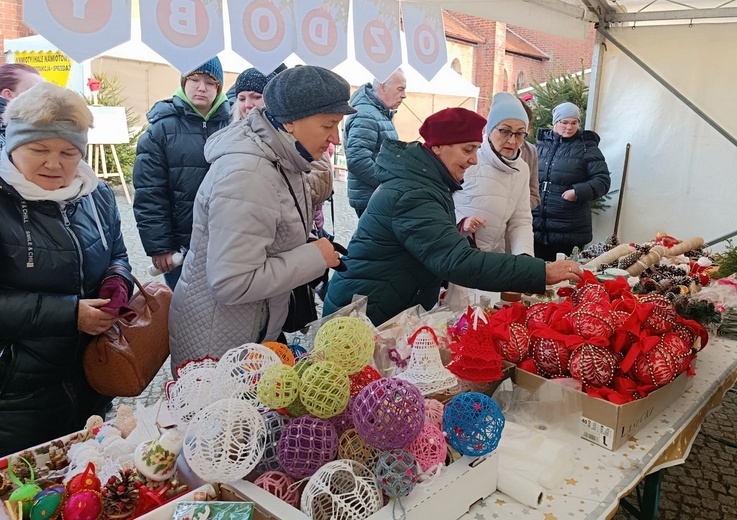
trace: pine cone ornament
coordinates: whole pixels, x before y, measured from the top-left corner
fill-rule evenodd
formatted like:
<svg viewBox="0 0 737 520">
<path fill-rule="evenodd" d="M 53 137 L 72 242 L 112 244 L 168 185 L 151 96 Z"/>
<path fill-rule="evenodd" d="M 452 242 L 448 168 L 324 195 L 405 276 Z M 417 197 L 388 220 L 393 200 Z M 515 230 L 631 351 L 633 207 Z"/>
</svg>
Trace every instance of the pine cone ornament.
<svg viewBox="0 0 737 520">
<path fill-rule="evenodd" d="M 138 488 L 135 481 L 134 475 L 131 469 L 120 470 L 119 475 L 110 477 L 101 491 L 105 518 L 112 520 L 118 520 L 130 518 L 134 514 L 138 499 Z"/>
<path fill-rule="evenodd" d="M 618 259 L 617 264 L 618 269 L 626 269 L 631 266 L 642 256 L 642 252 L 636 250 L 629 254 L 623 256 Z"/>
<path fill-rule="evenodd" d="M 617 359 L 606 349 L 592 345 L 582 345 L 572 352 L 569 362 L 569 370 L 572 377 L 581 381 L 585 387 L 594 387 L 598 388 L 610 385 L 618 365 Z"/>
</svg>

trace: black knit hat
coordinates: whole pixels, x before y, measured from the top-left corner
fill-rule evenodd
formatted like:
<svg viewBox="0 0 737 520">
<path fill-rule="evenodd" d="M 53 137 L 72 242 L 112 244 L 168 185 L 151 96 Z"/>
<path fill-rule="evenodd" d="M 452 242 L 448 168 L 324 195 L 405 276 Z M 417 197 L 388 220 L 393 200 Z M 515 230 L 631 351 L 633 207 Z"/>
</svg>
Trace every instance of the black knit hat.
<svg viewBox="0 0 737 520">
<path fill-rule="evenodd" d="M 247 91 L 256 92 L 262 94 L 267 83 L 275 77 L 277 73 L 273 72 L 267 75 L 262 74 L 260 71 L 254 68 L 249 68 L 240 73 L 236 80 L 234 85 L 235 89 L 235 94 L 237 95 L 241 92 Z"/>
<path fill-rule="evenodd" d="M 305 65 L 288 69 L 278 74 L 275 78 L 268 82 L 263 93 L 268 113 L 277 121 L 281 123 L 291 122 L 318 114 L 339 114 L 348 115 L 356 113 L 355 109 L 350 106 L 350 86 L 348 82 L 336 73 L 322 67 Z"/>
</svg>

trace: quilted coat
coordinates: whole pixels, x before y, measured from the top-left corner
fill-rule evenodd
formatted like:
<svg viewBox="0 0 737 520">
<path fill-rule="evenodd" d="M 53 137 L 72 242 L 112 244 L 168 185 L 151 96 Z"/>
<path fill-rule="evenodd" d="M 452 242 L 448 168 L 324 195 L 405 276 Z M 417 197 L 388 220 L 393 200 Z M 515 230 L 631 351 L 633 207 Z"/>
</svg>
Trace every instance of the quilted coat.
<svg viewBox="0 0 737 520">
<path fill-rule="evenodd" d="M 192 208 L 197 191 L 209 167 L 203 152 L 205 141 L 214 133 L 228 124 L 230 120 L 229 105 L 224 94 L 217 98 L 208 117 L 204 117 L 190 105 L 180 88 L 172 99 L 157 102 L 147 115 L 150 125 L 138 141 L 136 158 L 133 170 L 133 181 L 136 192 L 133 207 L 142 244 L 147 255 L 151 256 L 189 247 L 192 225 Z"/>
<path fill-rule="evenodd" d="M 346 123 L 344 133 L 345 151 L 348 173 L 348 196 L 350 206 L 360 211 L 364 211 L 374 190 L 380 185 L 375 173 L 375 164 L 382 144 L 385 139 L 397 139 L 398 135 L 392 120 L 395 112 L 386 107 L 382 101 L 377 98 L 370 83 L 362 86 L 352 95 L 350 103 L 358 112 L 349 117 Z"/>
<path fill-rule="evenodd" d="M 479 164 L 467 170 L 464 178 L 463 189 L 454 193 L 457 221 L 474 216 L 486 219 L 487 225 L 476 232 L 474 236 L 477 246 L 483 251 L 490 251 L 499 253 L 526 254 L 534 257 L 534 249 L 530 203 L 529 180 L 530 176 L 527 163 L 519 156 L 513 160 L 507 160 L 507 165 L 494 153 L 488 140 L 484 139 L 478 155 Z"/>
<path fill-rule="evenodd" d="M 537 147 L 539 159 L 540 204 L 533 212 L 534 241 L 547 245 L 562 244 L 573 244 L 584 245 L 593 239 L 592 227 L 591 202 L 607 193 L 610 186 L 610 174 L 604 157 L 598 147 L 600 139 L 595 132 L 587 130 L 578 132 L 569 138 L 565 138 L 550 129 L 540 129 L 537 138 Z M 571 188 L 575 190 L 576 200 L 572 202 L 562 199 L 561 194 Z"/>
<path fill-rule="evenodd" d="M 455 210 L 452 193 L 460 188 L 442 163 L 421 144 L 386 140 L 377 159 L 377 177 L 381 183 L 362 217 L 348 247 L 349 254 L 344 259 L 348 271 L 335 273 L 330 282 L 323 312 L 327 315 L 351 302 L 353 295 L 368 295 L 368 316 L 376 326 L 406 309 L 419 304 L 429 310 L 437 301 L 442 281 L 446 280 L 459 285 L 493 291 L 543 292 L 545 287 L 545 266 L 542 260 L 529 257 L 486 253 L 473 248 L 465 237 L 458 232 L 455 221 Z"/>
<path fill-rule="evenodd" d="M 121 232 L 120 220 L 113 193 L 102 181 L 93 192 L 64 205 L 51 201 L 25 201 L 15 189 L 2 180 L 4 168 L 0 167 L 0 316 L 0 456 L 49 440 L 82 428 L 89 415 L 101 413 L 110 398 L 99 395 L 87 385 L 82 369 L 81 357 L 90 337 L 77 329 L 77 309 L 79 298 L 96 298 L 103 279 L 112 274 L 121 276 L 131 283 L 131 270 Z"/>
<path fill-rule="evenodd" d="M 540 204 L 538 162 L 538 154 L 535 146 L 527 141 L 523 141 L 523 144 L 520 149 L 520 158 L 527 163 L 530 173 L 529 187 L 530 195 L 530 206 L 532 210 Z"/>
<path fill-rule="evenodd" d="M 290 290 L 323 275 L 327 265 L 317 246 L 307 243 L 307 228 L 312 218 L 312 205 L 304 173 L 310 170 L 310 163 L 301 156 L 286 132 L 278 132 L 266 117 L 263 108 L 251 110 L 247 119 L 233 124 L 217 133 L 206 144 L 205 155 L 212 165 L 195 199 L 191 249 L 184 262 L 182 275 L 174 292 L 170 314 L 170 347 L 173 367 L 180 366 L 189 360 L 210 356 L 219 358 L 227 350 L 245 343 L 276 339 L 286 319 Z M 285 173 L 306 221 L 304 225 L 288 187 L 279 170 Z"/>
</svg>

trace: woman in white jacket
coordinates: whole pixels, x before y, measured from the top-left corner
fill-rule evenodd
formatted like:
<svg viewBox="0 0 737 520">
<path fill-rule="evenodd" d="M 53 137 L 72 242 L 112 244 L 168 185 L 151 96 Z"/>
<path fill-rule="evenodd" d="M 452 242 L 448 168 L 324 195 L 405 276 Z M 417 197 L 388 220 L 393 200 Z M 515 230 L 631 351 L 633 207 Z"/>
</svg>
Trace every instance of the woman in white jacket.
<svg viewBox="0 0 737 520">
<path fill-rule="evenodd" d="M 466 172 L 462 189 L 454 194 L 456 216 L 461 232 L 473 238 L 480 250 L 493 252 L 534 255 L 534 246 L 529 189 L 529 167 L 520 156 L 520 149 L 527 134 L 528 117 L 519 100 L 513 94 L 499 93 L 494 96 L 486 128 L 486 134 L 478 155 L 478 164 Z"/>
</svg>

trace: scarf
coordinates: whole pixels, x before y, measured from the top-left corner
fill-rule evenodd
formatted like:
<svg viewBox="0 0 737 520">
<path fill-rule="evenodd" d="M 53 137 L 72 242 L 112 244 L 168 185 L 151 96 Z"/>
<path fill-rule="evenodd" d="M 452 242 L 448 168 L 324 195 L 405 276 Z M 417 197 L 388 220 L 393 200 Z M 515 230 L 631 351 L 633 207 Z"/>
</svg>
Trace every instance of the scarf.
<svg viewBox="0 0 737 520">
<path fill-rule="evenodd" d="M 12 162 L 6 151 L 1 151 L 0 156 L 0 176 L 19 193 L 23 199 L 30 201 L 48 200 L 58 202 L 70 202 L 89 194 L 95 190 L 98 184 L 98 178 L 90 166 L 85 162 L 81 160 L 77 168 L 75 176 L 69 185 L 55 190 L 47 190 L 28 180 L 16 167 Z"/>
</svg>

